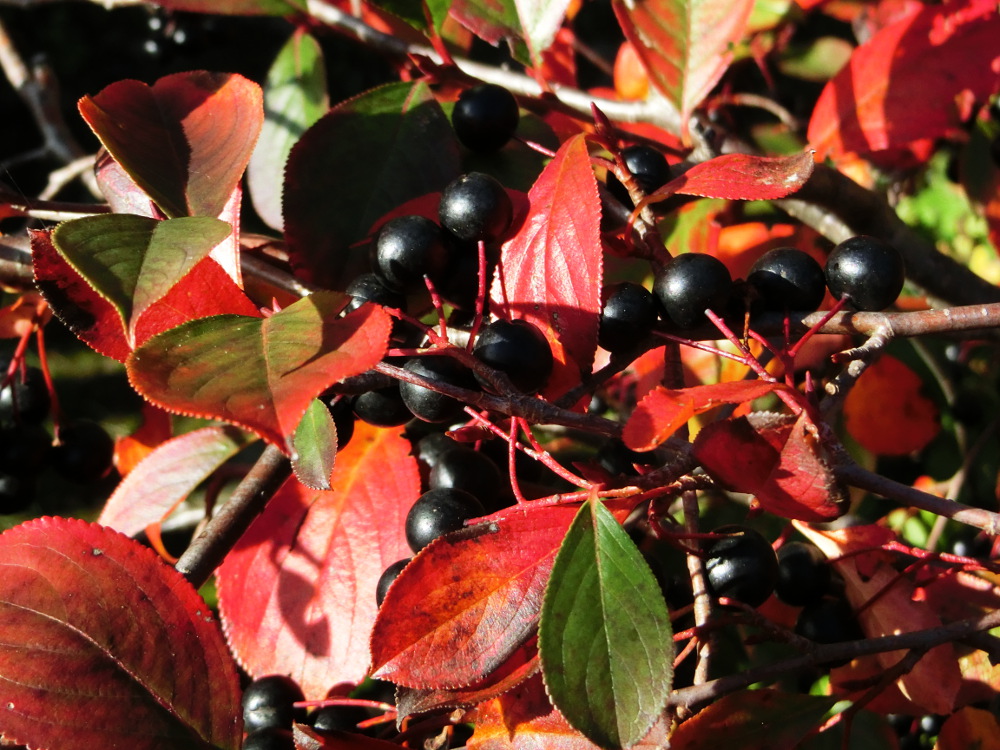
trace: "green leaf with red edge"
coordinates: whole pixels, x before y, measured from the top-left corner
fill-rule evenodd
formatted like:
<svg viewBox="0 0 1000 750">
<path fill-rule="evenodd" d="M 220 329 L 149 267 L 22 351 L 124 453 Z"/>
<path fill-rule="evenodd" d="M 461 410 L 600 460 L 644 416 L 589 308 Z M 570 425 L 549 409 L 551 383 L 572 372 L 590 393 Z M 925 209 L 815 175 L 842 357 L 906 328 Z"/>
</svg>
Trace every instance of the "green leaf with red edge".
<svg viewBox="0 0 1000 750">
<path fill-rule="evenodd" d="M 672 684 L 674 652 L 670 619 L 660 588 L 650 568 L 622 526 L 599 500 L 591 499 L 582 504 L 561 545 L 545 593 L 539 629 L 539 650 L 545 684 L 550 699 L 570 724 L 602 748 L 619 748 L 633 746 L 648 732 L 663 709 Z"/>
<path fill-rule="evenodd" d="M 786 518 L 818 522 L 834 520 L 848 510 L 844 489 L 836 479 L 826 459 L 818 431 L 804 411 L 797 417 L 777 415 L 759 415 L 752 421 L 745 417 L 724 420 L 707 425 L 699 433 L 693 444 L 693 454 L 709 475 L 730 490 L 754 494 L 765 510 Z"/>
<path fill-rule="evenodd" d="M 338 380 L 365 372 L 379 362 L 386 351 L 392 320 L 379 306 L 365 305 L 343 318 L 336 317 L 348 301 L 345 295 L 335 292 L 316 292 L 265 318 L 225 315 L 191 321 L 157 335 L 131 353 L 126 364 L 131 384 L 143 397 L 172 412 L 223 420 L 248 428 L 275 445 L 284 448 L 313 398 Z"/>
<path fill-rule="evenodd" d="M 880 547 L 892 533 L 880 526 L 857 526 L 831 531 L 821 531 L 797 522 L 795 527 L 810 541 L 820 548 L 844 581 L 846 595 L 866 636 L 872 638 L 941 627 L 942 623 L 938 614 L 928 603 L 917 599 L 913 583 L 908 576 L 900 574 L 894 565 L 896 557 L 882 551 Z M 953 643 L 945 643 L 929 650 L 913 668 L 900 677 L 897 683 L 904 696 L 927 713 L 950 714 L 954 709 L 961 685 L 962 677 Z M 902 658 L 902 651 L 880 653 L 875 656 L 884 670 L 891 669 Z"/>
<path fill-rule="evenodd" d="M 286 162 L 293 145 L 329 108 L 323 51 L 315 39 L 301 28 L 296 30 L 279 52 L 271 66 L 264 84 L 263 97 L 265 114 L 260 137 L 249 163 L 247 173 L 247 183 L 253 206 L 262 220 L 275 230 L 282 230 L 282 186 Z"/>
<path fill-rule="evenodd" d="M 161 522 L 169 512 L 226 461 L 248 443 L 248 435 L 231 426 L 211 426 L 180 435 L 163 443 L 146 456 L 119 484 L 103 508 L 97 522 L 133 537 L 149 525 Z"/>
<path fill-rule="evenodd" d="M 536 508 L 519 506 L 504 513 L 503 518 L 446 535 L 429 544 L 407 566 L 390 589 L 382 605 L 371 636 L 373 675 L 406 686 L 427 689 L 459 689 L 483 681 L 532 635 L 539 617 L 544 589 L 555 555 L 577 509 L 561 505 Z"/>
<path fill-rule="evenodd" d="M 380 429 L 359 422 L 351 442 L 338 454 L 330 492 L 309 490 L 292 478 L 282 487 L 217 571 L 220 611 L 228 642 L 242 665 L 255 677 L 273 673 L 288 674 L 299 683 L 308 699 L 321 699 L 335 683 L 357 683 L 366 675 L 369 662 L 368 639 L 376 613 L 375 589 L 382 571 L 395 561 L 411 556 L 404 534 L 405 515 L 421 492 L 419 470 L 401 429 Z"/>
<path fill-rule="evenodd" d="M 732 746 L 745 750 L 791 750 L 823 723 L 825 716 L 838 700 L 832 697 L 791 693 L 770 689 L 742 690 L 723 696 L 691 718 L 679 725 L 670 738 L 670 750 L 696 750 L 707 747 Z"/>
<path fill-rule="evenodd" d="M 531 54 L 534 66 L 542 64 L 542 53 L 550 48 L 562 24 L 570 4 L 570 0 L 514 0 L 524 37 Z"/>
<path fill-rule="evenodd" d="M 787 390 L 783 384 L 760 381 L 731 381 L 721 383 L 674 390 L 658 386 L 643 397 L 626 423 L 622 435 L 624 443 L 634 451 L 650 451 L 663 442 L 695 416 L 721 405 L 749 402 L 778 390 Z"/>
<path fill-rule="evenodd" d="M 224 210 L 246 167 L 258 137 L 263 119 L 262 94 L 257 84 L 236 74 L 195 71 L 166 76 L 150 86 L 132 79 L 113 83 L 93 97 L 84 97 L 78 102 L 81 115 L 115 159 L 167 216 L 176 217 L 191 215 L 217 216 Z"/>
<path fill-rule="evenodd" d="M 292 16 L 306 11 L 306 2 L 302 0 L 157 0 L 157 5 L 173 10 L 200 13 L 224 15 L 259 15 Z"/>
<path fill-rule="evenodd" d="M 315 398 L 309 405 L 295 430 L 292 440 L 292 465 L 294 473 L 299 482 L 311 489 L 328 490 L 332 488 L 331 477 L 337 451 L 337 437 L 335 424 L 331 412 L 323 402 Z"/>
<path fill-rule="evenodd" d="M 613 8 L 627 40 L 634 46 L 648 73 L 652 83 L 681 116 L 683 133 L 687 131 L 687 122 L 691 114 L 720 79 L 733 59 L 732 45 L 742 38 L 753 6 L 752 0 L 613 0 Z"/>
<path fill-rule="evenodd" d="M 535 676 L 507 693 L 474 709 L 466 718 L 475 724 L 474 734 L 468 742 L 468 750 L 596 750 L 597 746 L 569 725 L 565 719 L 550 703 L 540 676 Z M 633 746 L 633 750 L 658 750 L 668 746 L 668 728 L 662 720 L 657 722 L 647 735 Z"/>
<path fill-rule="evenodd" d="M 696 165 L 655 192 L 643 202 L 653 202 L 678 194 L 732 200 L 773 200 L 788 196 L 800 189 L 811 175 L 814 167 L 814 157 L 809 151 L 791 156 L 768 157 L 744 154 L 725 154 Z"/>
<path fill-rule="evenodd" d="M 37 286 L 57 317 L 80 339 L 103 355 L 124 362 L 131 351 L 120 319 L 114 308 L 103 298 L 65 261 L 52 244 L 50 230 L 30 230 L 33 268 Z M 258 317 L 258 309 L 213 258 L 205 258 L 161 299 L 149 307 L 139 319 L 135 331 L 135 342 L 139 346 L 152 336 L 191 320 L 226 313 Z"/>
<path fill-rule="evenodd" d="M 51 239 L 58 252 L 119 314 L 129 342 L 134 342 L 136 326 L 141 315 L 163 297 L 233 230 L 228 224 L 210 217 L 186 217 L 163 221 L 140 216 L 121 214 L 104 214 L 63 222 L 52 231 Z"/>
<path fill-rule="evenodd" d="M 195 589 L 151 550 L 113 530 L 79 520 L 40 517 L 0 534 L 0 738 L 17 744 L 73 750 L 116 746 L 139 750 L 237 750 L 241 747 L 240 690 L 235 666 L 210 611 Z"/>
<path fill-rule="evenodd" d="M 995 41 L 1000 37 L 1000 22 L 994 1 L 973 0 L 925 7 L 885 27 L 854 51 L 849 63 L 825 86 L 813 110 L 807 136 L 820 157 L 836 157 L 848 152 L 863 153 L 901 147 L 919 139 L 941 137 L 969 118 L 969 98 L 981 103 L 1000 86 L 1000 52 Z"/>
<path fill-rule="evenodd" d="M 538 673 L 540 666 L 537 650 L 537 639 L 533 638 L 519 648 L 501 665 L 487 676 L 484 680 L 464 688 L 454 689 L 421 689 L 396 686 L 396 700 L 398 716 L 402 718 L 415 714 L 438 710 L 444 708 L 469 707 L 494 699 Z"/>
<path fill-rule="evenodd" d="M 600 238 L 600 201 L 584 135 L 577 135 L 565 142 L 528 193 L 530 207 L 526 218 L 514 237 L 504 244 L 491 291 L 492 310 L 512 319 L 523 319 L 537 326 L 546 335 L 554 356 L 554 371 L 542 395 L 553 399 L 581 382 L 582 373 L 590 372 L 596 348 L 601 302 L 600 294 L 603 265 L 603 250 Z"/>
<path fill-rule="evenodd" d="M 380 217 L 408 199 L 441 190 L 459 174 L 458 146 L 451 125 L 425 83 L 396 83 L 377 88 L 340 104 L 314 124 L 293 147 L 287 162 L 284 198 L 284 224 L 290 259 L 294 267 L 308 280 L 326 288 L 344 290 L 355 276 L 370 269 L 367 248 L 356 246 Z"/>
</svg>

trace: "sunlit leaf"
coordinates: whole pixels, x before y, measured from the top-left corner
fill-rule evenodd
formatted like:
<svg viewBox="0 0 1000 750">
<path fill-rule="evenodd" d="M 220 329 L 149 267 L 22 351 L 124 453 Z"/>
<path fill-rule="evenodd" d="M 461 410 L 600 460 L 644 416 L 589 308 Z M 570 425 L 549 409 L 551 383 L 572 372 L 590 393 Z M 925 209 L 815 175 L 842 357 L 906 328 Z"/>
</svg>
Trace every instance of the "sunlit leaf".
<svg viewBox="0 0 1000 750">
<path fill-rule="evenodd" d="M 995 715 L 989 711 L 981 708 L 966 706 L 957 711 L 945 721 L 938 736 L 937 747 L 943 750 L 957 750 L 961 748 L 975 748 L 979 750 L 1000 750 L 1000 723 Z"/>
<path fill-rule="evenodd" d="M 236 74 L 195 71 L 169 75 L 158 80 L 152 87 L 135 80 L 124 80 L 111 84 L 96 95 L 82 98 L 79 103 L 81 115 L 111 154 L 169 217 L 190 215 L 219 216 L 243 174 L 259 134 L 263 115 L 261 90 L 257 84 Z"/>
<path fill-rule="evenodd" d="M 524 37 L 536 65 L 541 64 L 541 56 L 552 44 L 561 25 L 570 4 L 570 0 L 514 0 Z"/>
<path fill-rule="evenodd" d="M 247 177 L 250 196 L 255 209 L 262 220 L 273 228 L 280 231 L 282 227 L 282 189 L 286 161 L 293 145 L 329 108 L 324 62 L 321 47 L 312 36 L 298 28 L 280 51 L 271 66 L 263 88 L 264 119 L 259 140 L 248 165 Z"/>
<path fill-rule="evenodd" d="M 167 441 L 151 452 L 120 483 L 105 505 L 98 520 L 102 524 L 131 536 L 139 533 L 149 525 L 159 522 L 177 504 L 183 500 L 201 483 L 248 442 L 248 437 L 236 428 L 225 426 L 212 426 L 189 432 Z"/>
<path fill-rule="evenodd" d="M 116 746 L 139 750 L 237 750 L 241 747 L 240 690 L 234 664 L 209 609 L 189 583 L 148 549 L 114 530 L 77 520 L 42 517 L 0 534 L 0 737 L 18 744 L 63 750 L 87 750 Z"/>
<path fill-rule="evenodd" d="M 284 447 L 312 399 L 338 380 L 367 371 L 383 358 L 392 320 L 379 306 L 365 305 L 344 318 L 336 317 L 347 301 L 344 295 L 334 292 L 317 292 L 266 318 L 225 315 L 191 321 L 150 339 L 130 355 L 127 366 L 131 384 L 142 396 L 170 411 L 223 420 L 248 428 L 280 447 Z"/>
<path fill-rule="evenodd" d="M 292 440 L 292 465 L 295 475 L 300 482 L 311 489 L 327 490 L 331 489 L 331 475 L 337 450 L 337 437 L 335 424 L 329 409 L 320 399 L 314 399 L 309 405 L 301 420 L 295 430 Z"/>
<path fill-rule="evenodd" d="M 696 165 L 655 192 L 653 196 L 667 196 L 678 194 L 733 200 L 771 200 L 785 197 L 795 192 L 803 186 L 813 171 L 814 159 L 811 153 L 805 152 L 792 156 L 768 157 L 743 154 L 725 154 Z"/>
<path fill-rule="evenodd" d="M 660 588 L 641 554 L 614 516 L 596 499 L 583 503 L 559 550 L 546 591 L 539 631 L 539 648 L 546 689 L 552 701 L 569 723 L 602 748 L 629 747 L 642 739 L 662 710 L 672 683 L 673 642 L 669 615 Z"/>
<path fill-rule="evenodd" d="M 217 571 L 220 611 L 228 641 L 241 664 L 255 677 L 276 673 L 288 674 L 300 684 L 307 698 L 320 699 L 337 683 L 357 683 L 365 676 L 369 663 L 368 639 L 376 613 L 375 587 L 383 569 L 411 554 L 404 535 L 405 514 L 421 492 L 416 460 L 409 455 L 410 444 L 398 430 L 374 428 L 359 422 L 352 440 L 338 455 L 332 478 L 333 492 L 310 490 L 290 478 Z"/>
</svg>

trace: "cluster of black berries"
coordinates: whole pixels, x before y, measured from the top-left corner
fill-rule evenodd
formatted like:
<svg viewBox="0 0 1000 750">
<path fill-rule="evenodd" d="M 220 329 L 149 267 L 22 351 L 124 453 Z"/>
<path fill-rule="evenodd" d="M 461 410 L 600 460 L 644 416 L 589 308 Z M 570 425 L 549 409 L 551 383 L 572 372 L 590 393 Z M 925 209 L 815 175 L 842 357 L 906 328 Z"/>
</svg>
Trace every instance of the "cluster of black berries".
<svg viewBox="0 0 1000 750">
<path fill-rule="evenodd" d="M 33 501 L 38 476 L 47 469 L 52 469 L 66 479 L 76 482 L 89 482 L 100 478 L 110 470 L 114 448 L 113 440 L 99 424 L 83 420 L 65 423 L 60 427 L 58 444 L 54 446 L 52 438 L 44 424 L 50 413 L 51 399 L 42 371 L 34 366 L 16 367 L 8 384 L 0 390 L 0 514 L 23 513 Z M 5 377 L 11 361 L 3 358 L 0 362 L 0 372 Z"/>
<path fill-rule="evenodd" d="M 302 690 L 295 681 L 284 675 L 269 675 L 252 681 L 244 690 L 242 702 L 245 737 L 242 750 L 291 750 L 295 747 L 292 733 L 293 723 L 307 724 L 321 734 L 335 731 L 358 732 L 358 724 L 376 716 L 375 710 L 359 705 L 330 705 L 318 708 L 307 713 L 305 709 L 297 708 L 294 704 L 305 700 Z M 373 695 L 372 698 L 383 699 L 390 696 Z"/>
<path fill-rule="evenodd" d="M 919 717 L 901 714 L 890 714 L 886 718 L 897 736 L 900 750 L 929 750 L 936 746 L 936 738 L 940 733 L 946 717 L 934 714 L 930 714 Z"/>
</svg>

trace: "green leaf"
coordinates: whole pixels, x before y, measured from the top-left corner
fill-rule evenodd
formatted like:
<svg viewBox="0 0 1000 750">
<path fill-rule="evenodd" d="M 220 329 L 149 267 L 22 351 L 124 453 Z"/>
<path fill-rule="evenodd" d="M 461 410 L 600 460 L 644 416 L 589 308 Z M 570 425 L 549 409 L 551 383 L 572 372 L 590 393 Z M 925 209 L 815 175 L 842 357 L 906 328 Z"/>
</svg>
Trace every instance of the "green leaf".
<svg viewBox="0 0 1000 750">
<path fill-rule="evenodd" d="M 673 643 L 669 615 L 660 589 L 647 564 L 620 524 L 598 500 L 587 500 L 580 509 L 561 546 L 545 594 L 539 630 L 539 650 L 546 687 L 553 703 L 572 726 L 603 748 L 622 748 L 635 744 L 646 734 L 663 708 L 672 682 Z"/>
<path fill-rule="evenodd" d="M 292 147 L 307 129 L 328 111 L 329 105 L 324 60 L 321 47 L 312 36 L 298 28 L 280 51 L 271 66 L 263 88 L 264 118 L 261 134 L 248 166 L 248 184 L 252 203 L 259 216 L 271 227 L 280 231 L 282 227 L 282 212 L 281 197 L 285 165 Z"/>
<path fill-rule="evenodd" d="M 435 30 L 440 34 L 443 25 L 449 14 L 453 0 L 426 0 L 426 5 L 431 16 L 432 22 Z"/>
<path fill-rule="evenodd" d="M 234 15 L 263 15 L 286 16 L 306 12 L 306 0 L 158 0 L 157 4 L 165 8 L 189 12 Z"/>
<path fill-rule="evenodd" d="M 427 20 L 424 14 L 423 4 L 422 0 L 380 0 L 376 4 L 381 8 L 398 17 L 411 26 L 421 31 L 426 31 L 427 27 Z"/>
<path fill-rule="evenodd" d="M 536 65 L 542 63 L 542 53 L 550 47 L 565 17 L 567 9 L 570 4 L 569 0 L 514 0 L 517 10 L 522 30 L 531 55 Z"/>
<path fill-rule="evenodd" d="M 292 466 L 297 479 L 308 488 L 315 490 L 331 490 L 331 475 L 337 450 L 337 437 L 334 420 L 329 410 L 321 400 L 314 399 L 310 404 L 295 431 L 292 441 Z"/>
<path fill-rule="evenodd" d="M 58 226 L 52 233 L 53 244 L 66 261 L 79 273 L 96 292 L 113 306 L 120 316 L 130 344 L 134 344 L 136 323 L 144 311 L 162 298 L 199 262 L 230 234 L 231 228 L 227 223 L 211 217 L 185 217 L 162 221 L 140 216 L 124 214 L 105 214 L 68 221 Z"/>
<path fill-rule="evenodd" d="M 348 299 L 337 292 L 317 292 L 266 318 L 235 315 L 222 315 L 194 320 L 153 337 L 132 352 L 126 364 L 132 386 L 148 400 L 172 412 L 224 420 L 247 428 L 273 443 L 284 448 L 313 398 L 337 381 L 366 371 L 380 361 L 386 350 L 392 320 L 381 307 L 366 305 L 343 318 L 336 317 Z"/>
</svg>

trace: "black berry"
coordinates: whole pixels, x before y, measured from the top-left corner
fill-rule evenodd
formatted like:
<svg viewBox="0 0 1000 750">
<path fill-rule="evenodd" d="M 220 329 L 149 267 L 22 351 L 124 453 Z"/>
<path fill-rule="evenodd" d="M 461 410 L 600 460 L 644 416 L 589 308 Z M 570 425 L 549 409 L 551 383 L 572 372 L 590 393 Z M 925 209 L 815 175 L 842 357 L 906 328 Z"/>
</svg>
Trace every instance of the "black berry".
<svg viewBox="0 0 1000 750">
<path fill-rule="evenodd" d="M 439 207 L 439 218 L 443 227 L 460 239 L 469 242 L 492 242 L 502 237 L 510 227 L 513 209 L 510 198 L 501 184 L 490 175 L 473 171 L 454 180 L 443 191 Z"/>
<path fill-rule="evenodd" d="M 656 276 L 653 290 L 670 320 L 681 328 L 693 328 L 706 321 L 704 313 L 707 308 L 715 312 L 722 312 L 726 306 L 732 287 L 732 279 L 726 266 L 714 256 L 698 253 L 686 253 L 676 257 L 666 264 Z"/>
<path fill-rule="evenodd" d="M 413 416 L 427 422 L 442 423 L 454 421 L 462 416 L 464 407 L 462 402 L 426 387 L 400 380 L 399 391 L 403 401 Z M 437 355 L 412 358 L 403 368 L 414 374 L 430 380 L 467 389 L 475 388 L 476 384 L 471 372 L 456 360 L 450 357 Z"/>
<path fill-rule="evenodd" d="M 376 602 L 378 606 L 381 606 L 388 592 L 389 588 L 412 558 L 404 558 L 390 565 L 381 575 L 377 583 L 376 590 Z"/>
<path fill-rule="evenodd" d="M 638 465 L 649 465 L 655 462 L 655 458 L 653 452 L 640 452 L 631 450 L 620 440 L 611 439 L 607 441 L 600 446 L 595 456 L 598 463 L 605 471 L 614 476 L 622 475 L 629 476 L 637 476 L 641 473 L 634 467 Z"/>
<path fill-rule="evenodd" d="M 0 471 L 23 477 L 33 476 L 41 470 L 48 458 L 52 445 L 52 439 L 47 430 L 41 425 L 25 423 L 20 425 L 0 429 Z"/>
<path fill-rule="evenodd" d="M 414 503 L 407 516 L 405 524 L 405 532 L 408 544 L 414 552 L 418 552 L 435 539 L 447 533 L 461 529 L 468 520 L 484 515 L 485 511 L 479 500 L 468 492 L 456 489 L 435 489 L 425 493 Z"/>
<path fill-rule="evenodd" d="M 449 488 L 462 489 L 476 496 L 487 510 L 499 510 L 502 506 L 497 501 L 504 484 L 503 478 L 496 464 L 485 454 L 465 446 L 457 446 L 439 456 L 431 469 L 429 477 L 429 488 L 434 489 Z"/>
<path fill-rule="evenodd" d="M 65 478 L 72 481 L 84 483 L 94 481 L 106 475 L 111 469 L 114 452 L 114 441 L 106 431 L 97 423 L 85 419 L 61 425 L 58 435 L 58 444 L 53 447 L 50 454 L 50 461 L 55 470 Z"/>
<path fill-rule="evenodd" d="M 837 245 L 829 255 L 825 269 L 827 285 L 835 298 L 840 299 L 846 296 L 857 309 L 867 311 L 878 311 L 887 307 L 895 301 L 903 287 L 905 276 L 905 270 L 902 257 L 896 249 L 874 237 L 859 235 Z"/>
<path fill-rule="evenodd" d="M 641 189 L 647 194 L 653 193 L 670 179 L 669 165 L 661 152 L 649 146 L 638 144 L 622 149 L 621 155 L 627 169 L 633 176 Z M 622 203 L 627 206 L 633 205 L 627 190 L 614 174 L 609 173 L 607 183 L 609 191 Z"/>
<path fill-rule="evenodd" d="M 353 403 L 353 412 L 358 419 L 369 424 L 380 427 L 391 427 L 404 424 L 412 418 L 412 414 L 403 401 L 399 388 L 395 385 L 365 392 L 354 398 Z"/>
<path fill-rule="evenodd" d="M 517 389 L 524 393 L 532 393 L 543 387 L 547 382 L 553 368 L 553 356 L 547 340 L 542 332 L 534 325 L 524 320 L 507 321 L 500 320 L 487 325 L 479 332 L 472 354 L 485 364 L 506 374 Z"/>
<path fill-rule="evenodd" d="M 376 261 L 380 275 L 389 286 L 406 291 L 424 288 L 424 275 L 436 283 L 442 279 L 448 267 L 449 255 L 440 227 L 425 216 L 408 215 L 392 219 L 385 223 L 378 234 L 376 242 Z"/>
<path fill-rule="evenodd" d="M 358 732 L 357 725 L 373 716 L 373 712 L 364 706 L 348 705 L 329 705 L 317 709 L 310 718 L 313 728 L 322 733 L 337 731 L 352 732 Z"/>
<path fill-rule="evenodd" d="M 819 601 L 829 589 L 831 581 L 831 571 L 824 555 L 815 545 L 799 542 L 788 542 L 778 549 L 778 576 L 774 591 L 780 600 L 794 606 L 804 606 Z"/>
<path fill-rule="evenodd" d="M 251 733 L 266 728 L 290 729 L 294 720 L 302 720 L 303 714 L 294 708 L 293 702 L 305 700 L 301 689 L 295 681 L 284 675 L 269 675 L 255 680 L 249 684 L 243 694 L 242 705 L 245 731 Z"/>
<path fill-rule="evenodd" d="M 266 727 L 252 732 L 244 739 L 243 750 L 294 750 L 295 745 L 292 732 L 288 729 Z"/>
<path fill-rule="evenodd" d="M 753 307 L 762 310 L 782 312 L 786 310 L 810 312 L 816 310 L 822 302 L 826 289 L 826 280 L 823 269 L 816 260 L 806 253 L 796 248 L 783 247 L 770 250 L 755 262 L 748 273 L 747 282 L 756 290 L 758 297 Z"/>
<path fill-rule="evenodd" d="M 630 351 L 646 339 L 654 326 L 658 315 L 657 304 L 653 294 L 640 285 L 630 282 L 623 282 L 607 289 L 600 320 L 598 344 L 604 349 L 613 353 Z"/>
<path fill-rule="evenodd" d="M 402 293 L 388 287 L 381 277 L 374 273 L 366 273 L 358 276 L 347 286 L 346 293 L 352 297 L 346 308 L 346 312 L 351 312 L 367 302 L 395 309 L 405 309 L 406 299 Z"/>
<path fill-rule="evenodd" d="M 483 152 L 496 151 L 506 144 L 516 129 L 519 121 L 519 112 L 516 100 L 508 90 L 496 84 L 480 84 L 464 91 L 459 97 L 455 105 L 452 116 L 452 123 L 459 141 L 472 151 Z"/>
<path fill-rule="evenodd" d="M 34 483 L 31 479 L 15 476 L 4 472 L 0 477 L 0 515 L 10 515 L 24 512 L 31 504 L 34 494 Z"/>
<path fill-rule="evenodd" d="M 731 598 L 755 607 L 763 603 L 773 592 L 777 576 L 778 565 L 774 550 L 764 537 L 753 529 L 736 526 L 726 526 L 716 529 L 713 533 L 726 535 L 709 543 L 705 553 L 706 584 L 711 594 Z"/>
<path fill-rule="evenodd" d="M 41 370 L 36 367 L 27 367 L 24 371 L 24 378 L 22 379 L 20 370 L 15 372 L 10 383 L 0 391 L 0 421 L 36 424 L 42 422 L 48 415 L 50 407 L 50 396 Z M 0 362 L 0 367 L 4 368 L 1 372 L 6 372 L 4 365 L 9 365 L 9 362 Z"/>
<path fill-rule="evenodd" d="M 334 422 L 337 440 L 337 448 L 338 452 L 346 446 L 353 436 L 355 420 L 352 399 L 340 397 L 327 405 Z"/>
<path fill-rule="evenodd" d="M 819 644 L 829 644 L 859 639 L 864 637 L 850 606 L 844 599 L 827 596 L 815 603 L 808 605 L 800 612 L 795 629 L 796 633 Z"/>
</svg>

